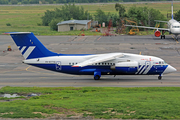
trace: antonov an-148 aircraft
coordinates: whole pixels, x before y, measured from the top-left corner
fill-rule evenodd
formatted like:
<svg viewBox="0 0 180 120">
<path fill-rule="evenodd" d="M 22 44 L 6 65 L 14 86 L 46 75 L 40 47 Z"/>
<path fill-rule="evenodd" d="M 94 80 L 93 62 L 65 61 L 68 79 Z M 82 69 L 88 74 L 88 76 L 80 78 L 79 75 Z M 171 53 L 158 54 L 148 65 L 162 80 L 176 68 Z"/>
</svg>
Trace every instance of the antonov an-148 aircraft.
<svg viewBox="0 0 180 120">
<path fill-rule="evenodd" d="M 29 32 L 11 32 L 9 33 L 4 33 L 6 34 L 10 34 L 12 38 L 21 52 L 24 58 L 23 63 L 38 67 L 45 69 L 69 74 L 82 75 L 94 75 L 94 80 L 99 80 L 102 74 L 103 75 L 159 75 L 158 79 L 160 80 L 162 78 L 162 74 L 170 73 L 176 71 L 176 69 L 170 65 L 160 58 L 151 56 L 140 55 L 125 53 L 118 53 L 96 54 L 60 54 L 49 51 L 34 35 L 33 33 Z"/>
<path fill-rule="evenodd" d="M 157 37 L 161 36 L 161 40 L 163 37 L 165 40 L 165 35 L 164 34 L 166 31 L 170 33 L 168 34 L 174 34 L 175 35 L 175 39 L 178 40 L 178 36 L 180 33 L 180 23 L 174 19 L 173 18 L 173 2 L 171 6 L 172 14 L 172 19 L 168 21 L 154 20 L 158 22 L 163 22 L 167 23 L 168 27 L 169 28 L 162 28 L 152 27 L 142 26 L 128 25 L 124 25 L 127 26 L 136 27 L 140 28 L 155 29 L 156 31 L 154 33 L 155 36 Z M 161 34 L 162 31 L 162 36 Z"/>
</svg>

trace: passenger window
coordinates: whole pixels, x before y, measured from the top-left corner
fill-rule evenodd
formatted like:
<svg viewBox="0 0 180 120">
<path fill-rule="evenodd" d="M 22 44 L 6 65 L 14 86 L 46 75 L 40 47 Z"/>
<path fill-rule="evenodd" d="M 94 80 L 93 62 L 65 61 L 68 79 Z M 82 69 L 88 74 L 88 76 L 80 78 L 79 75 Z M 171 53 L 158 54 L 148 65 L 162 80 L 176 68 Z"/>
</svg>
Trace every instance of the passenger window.
<svg viewBox="0 0 180 120">
<path fill-rule="evenodd" d="M 97 63 L 94 64 L 97 65 Z"/>
<path fill-rule="evenodd" d="M 106 66 L 106 63 L 105 64 Z"/>
<path fill-rule="evenodd" d="M 71 65 L 71 63 L 68 64 Z"/>
<path fill-rule="evenodd" d="M 99 65 L 101 64 L 99 63 L 98 63 Z"/>
<path fill-rule="evenodd" d="M 71 64 L 74 65 L 74 63 Z"/>
<path fill-rule="evenodd" d="M 101 64 L 104 65 L 104 63 Z"/>
<path fill-rule="evenodd" d="M 160 60 L 159 63 L 160 64 L 161 64 Z"/>
<path fill-rule="evenodd" d="M 109 63 L 108 64 L 109 66 Z"/>
<path fill-rule="evenodd" d="M 115 65 L 115 63 L 112 64 Z"/>
</svg>

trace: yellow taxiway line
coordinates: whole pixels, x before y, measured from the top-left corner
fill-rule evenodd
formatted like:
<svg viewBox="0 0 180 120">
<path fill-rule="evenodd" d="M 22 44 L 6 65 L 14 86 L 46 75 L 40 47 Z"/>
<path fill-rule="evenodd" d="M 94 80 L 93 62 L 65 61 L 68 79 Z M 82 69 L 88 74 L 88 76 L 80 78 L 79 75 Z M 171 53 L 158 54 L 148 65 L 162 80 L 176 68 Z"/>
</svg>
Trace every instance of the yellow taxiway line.
<svg viewBox="0 0 180 120">
<path fill-rule="evenodd" d="M 26 69 L 27 72 L 28 70 L 31 66 L 28 66 Z"/>
<path fill-rule="evenodd" d="M 178 43 L 179 43 L 176 39 L 172 36 L 173 39 Z"/>
<path fill-rule="evenodd" d="M 38 73 L 49 75 L 53 75 L 52 74 L 48 73 L 39 72 L 31 70 L 27 70 L 32 66 L 28 66 L 25 70 L 29 72 Z"/>
</svg>

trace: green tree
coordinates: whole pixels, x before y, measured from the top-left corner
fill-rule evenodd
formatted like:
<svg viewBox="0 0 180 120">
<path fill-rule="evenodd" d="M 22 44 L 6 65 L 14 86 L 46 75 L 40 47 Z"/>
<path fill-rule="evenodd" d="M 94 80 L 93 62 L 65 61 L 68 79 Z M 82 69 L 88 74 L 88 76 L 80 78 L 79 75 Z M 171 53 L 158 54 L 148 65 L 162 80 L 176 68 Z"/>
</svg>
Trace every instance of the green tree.
<svg viewBox="0 0 180 120">
<path fill-rule="evenodd" d="M 72 4 L 72 6 L 69 2 L 69 4 L 64 4 L 66 5 L 62 6 L 62 9 L 59 9 L 57 8 L 53 11 L 46 10 L 48 11 L 46 11 L 44 16 L 42 18 L 42 25 L 48 26 L 52 19 L 55 19 L 60 18 L 66 21 L 67 20 L 73 19 L 82 20 L 86 20 L 89 15 L 89 19 L 92 19 L 92 15 L 87 12 L 89 11 L 84 11 L 84 8 L 83 7 L 75 6 L 75 4 Z"/>
<path fill-rule="evenodd" d="M 141 21 L 145 22 L 145 26 L 146 25 L 148 18 L 148 12 L 147 7 L 138 7 L 135 6 L 131 7 L 128 11 L 128 17 L 136 21 L 137 22 Z"/>
<path fill-rule="evenodd" d="M 151 26 L 155 26 L 156 22 L 154 21 L 157 20 L 167 21 L 167 20 L 163 14 L 158 10 L 151 8 L 150 10 L 149 8 L 148 19 L 149 17 L 148 21 L 148 25 Z M 164 25 L 164 24 L 166 24 L 161 22 L 159 27 L 164 27 Z"/>
<path fill-rule="evenodd" d="M 12 5 L 13 4 L 17 4 L 18 2 L 18 0 L 11 0 Z"/>
<path fill-rule="evenodd" d="M 152 9 L 154 8 L 149 9 L 146 7 L 138 7 L 135 6 L 131 7 L 128 11 L 128 18 L 135 20 L 139 25 L 140 22 L 140 25 L 144 25 L 155 26 L 156 22 L 153 20 L 166 20 L 163 14 L 158 10 Z M 159 24 L 162 25 L 159 27 L 163 27 L 164 25 L 164 23 Z"/>
<path fill-rule="evenodd" d="M 109 20 L 111 19 L 114 27 L 116 26 L 116 21 L 119 20 L 119 16 L 116 14 L 111 14 L 110 12 L 106 14 L 105 13 L 105 12 L 100 9 L 96 10 L 96 11 L 94 15 L 96 22 L 97 20 L 99 24 L 102 24 L 104 21 L 107 26 L 109 24 Z"/>
<path fill-rule="evenodd" d="M 104 12 L 100 9 L 97 9 L 95 15 L 94 13 L 95 20 L 97 20 L 99 24 L 102 24 L 104 21 L 107 25 L 108 21 L 107 18 L 108 20 L 108 16 L 104 13 L 106 12 Z"/>
<path fill-rule="evenodd" d="M 180 10 L 178 11 L 177 12 L 175 15 L 174 19 L 178 21 L 180 21 Z"/>
<path fill-rule="evenodd" d="M 115 6 L 116 11 L 120 12 L 119 13 L 119 17 L 124 17 L 125 16 L 125 12 L 126 12 L 125 8 L 122 4 L 116 3 Z"/>
<path fill-rule="evenodd" d="M 51 21 L 54 17 L 55 15 L 55 11 L 50 11 L 48 10 L 46 11 L 44 16 L 42 16 L 42 25 L 47 26 L 48 26 Z"/>
<path fill-rule="evenodd" d="M 60 17 L 59 20 L 57 17 L 56 19 L 52 19 L 50 23 L 49 24 L 51 30 L 53 30 L 57 31 L 58 29 L 57 23 L 61 22 L 62 21 Z"/>
</svg>

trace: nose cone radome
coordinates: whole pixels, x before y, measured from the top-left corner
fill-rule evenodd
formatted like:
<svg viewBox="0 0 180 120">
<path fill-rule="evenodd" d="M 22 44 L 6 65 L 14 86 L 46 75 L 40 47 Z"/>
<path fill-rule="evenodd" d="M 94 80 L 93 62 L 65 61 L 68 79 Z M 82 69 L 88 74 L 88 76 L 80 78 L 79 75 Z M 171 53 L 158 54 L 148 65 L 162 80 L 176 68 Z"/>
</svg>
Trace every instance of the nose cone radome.
<svg viewBox="0 0 180 120">
<path fill-rule="evenodd" d="M 180 32 L 180 28 L 174 28 L 171 32 L 174 34 L 179 34 Z"/>
<path fill-rule="evenodd" d="M 171 73 L 177 71 L 175 68 L 170 65 L 167 65 L 169 66 L 165 69 L 164 74 Z"/>
</svg>

